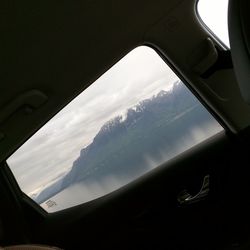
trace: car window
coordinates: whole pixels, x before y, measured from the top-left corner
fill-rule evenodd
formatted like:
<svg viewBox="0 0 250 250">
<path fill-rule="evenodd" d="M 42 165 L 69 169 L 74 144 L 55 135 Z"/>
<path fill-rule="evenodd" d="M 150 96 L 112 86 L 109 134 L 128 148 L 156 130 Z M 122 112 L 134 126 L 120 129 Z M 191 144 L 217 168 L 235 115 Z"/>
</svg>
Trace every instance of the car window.
<svg viewBox="0 0 250 250">
<path fill-rule="evenodd" d="M 153 49 L 145 46 L 141 46 L 133 50 L 116 64 L 85 90 L 55 116 L 12 155 L 7 162 L 23 192 L 48 212 L 54 212 L 93 200 L 109 193 L 125 185 L 184 151 L 203 141 L 221 131 L 222 127 L 218 123 Z"/>
<path fill-rule="evenodd" d="M 201 19 L 210 30 L 228 47 L 230 47 L 229 41 L 228 30 L 227 12 L 228 10 L 228 0 L 199 0 L 197 6 L 198 15 L 199 15 Z"/>
</svg>

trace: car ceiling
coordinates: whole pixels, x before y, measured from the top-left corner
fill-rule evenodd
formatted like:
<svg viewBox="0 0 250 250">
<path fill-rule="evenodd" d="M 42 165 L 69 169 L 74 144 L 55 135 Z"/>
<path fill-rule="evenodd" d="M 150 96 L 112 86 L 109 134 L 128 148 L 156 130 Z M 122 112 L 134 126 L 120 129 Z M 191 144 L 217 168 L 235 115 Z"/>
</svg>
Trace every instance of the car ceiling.
<svg viewBox="0 0 250 250">
<path fill-rule="evenodd" d="M 217 116 L 220 121 L 234 132 L 238 132 L 250 124 L 250 114 L 248 105 L 244 103 L 240 95 L 232 69 L 222 70 L 216 72 L 208 78 L 204 79 L 192 69 L 207 54 L 200 49 L 210 35 L 205 31 L 196 16 L 196 0 L 105 0 L 87 0 L 83 1 L 77 0 L 66 1 L 52 0 L 35 1 L 27 0 L 20 1 L 14 0 L 0 2 L 1 19 L 0 24 L 1 33 L 0 46 L 1 50 L 0 65 L 0 75 L 1 79 L 0 92 L 0 160 L 4 160 L 29 137 L 65 105 L 132 49 L 143 44 L 155 47 L 166 59 L 174 69 L 189 85 L 205 103 Z M 197 50 L 202 52 L 197 56 Z M 217 43 L 213 37 L 213 43 Z M 193 60 L 197 58 L 197 62 Z"/>
</svg>

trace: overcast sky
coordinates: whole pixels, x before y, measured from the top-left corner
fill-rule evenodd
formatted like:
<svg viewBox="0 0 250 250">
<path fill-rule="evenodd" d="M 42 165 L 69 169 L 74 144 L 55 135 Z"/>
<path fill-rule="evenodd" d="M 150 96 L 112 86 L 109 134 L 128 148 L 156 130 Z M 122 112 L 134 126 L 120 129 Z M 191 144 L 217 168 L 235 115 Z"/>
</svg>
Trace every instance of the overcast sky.
<svg viewBox="0 0 250 250">
<path fill-rule="evenodd" d="M 228 0 L 199 0 L 198 5 L 198 11 L 205 24 L 213 31 L 215 35 L 229 47 L 228 29 L 227 26 L 227 18 Z"/>
<path fill-rule="evenodd" d="M 30 193 L 35 191 L 50 182 L 61 173 L 69 170 L 72 166 L 73 161 L 79 157 L 80 150 L 90 144 L 94 137 L 98 132 L 104 123 L 118 115 L 125 115 L 127 109 L 134 106 L 140 101 L 150 97 L 162 90 L 167 90 L 171 89 L 173 83 L 179 79 L 176 76 L 156 53 L 155 51 L 150 48 L 142 46 L 136 49 L 131 52 L 95 82 L 52 119 L 18 150 L 8 161 L 9 164 L 24 191 Z"/>
<path fill-rule="evenodd" d="M 139 47 L 131 52 L 101 77 L 59 113 L 19 149 L 8 161 L 8 162 L 18 181 L 22 189 L 25 193 L 30 194 L 38 191 L 50 183 L 61 174 L 71 169 L 73 161 L 78 158 L 80 154 L 80 150 L 90 144 L 96 134 L 104 123 L 118 115 L 125 114 L 127 109 L 135 105 L 142 100 L 151 97 L 156 94 L 161 90 L 169 90 L 178 79 L 169 68 L 153 50 L 147 47 Z M 200 0 L 199 9 L 200 14 L 209 27 L 228 45 L 227 26 L 226 16 L 227 0 Z"/>
</svg>

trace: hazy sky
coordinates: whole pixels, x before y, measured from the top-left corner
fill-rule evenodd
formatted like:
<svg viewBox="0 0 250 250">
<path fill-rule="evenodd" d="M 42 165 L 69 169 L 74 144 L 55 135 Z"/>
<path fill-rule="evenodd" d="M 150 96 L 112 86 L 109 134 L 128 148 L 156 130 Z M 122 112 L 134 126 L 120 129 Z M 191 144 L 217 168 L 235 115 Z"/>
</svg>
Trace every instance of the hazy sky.
<svg viewBox="0 0 250 250">
<path fill-rule="evenodd" d="M 228 0 L 199 0 L 198 7 L 198 11 L 201 17 L 208 27 L 213 31 L 215 35 L 223 41 L 225 45 L 229 46 L 228 30 L 227 25 L 227 18 Z"/>
<path fill-rule="evenodd" d="M 161 90 L 169 90 L 174 82 L 179 79 L 175 75 L 157 54 L 151 49 L 147 47 L 139 47 L 131 52 L 101 77 L 60 112 L 41 129 L 12 156 L 8 159 L 8 163 L 15 175 L 23 191 L 28 194 L 38 191 L 56 178 L 70 169 L 74 160 L 78 158 L 81 149 L 90 144 L 96 134 L 104 123 L 118 115 L 122 114 L 125 115 L 126 110 L 135 105 L 141 100 L 148 98 L 156 94 Z M 227 0 L 200 0 L 199 7 L 200 14 L 209 27 L 228 45 L 227 26 L 226 18 Z"/>
<path fill-rule="evenodd" d="M 150 48 L 142 46 L 136 49 L 131 52 L 95 82 L 52 119 L 18 150 L 8 161 L 9 164 L 24 191 L 30 193 L 51 181 L 60 174 L 70 169 L 74 160 L 79 156 L 80 150 L 88 145 L 93 139 L 104 123 L 118 115 L 125 114 L 127 109 L 136 105 L 139 101 L 150 97 L 162 90 L 167 90 L 171 89 L 173 83 L 179 79 L 176 76 L 156 53 L 155 51 Z"/>
</svg>

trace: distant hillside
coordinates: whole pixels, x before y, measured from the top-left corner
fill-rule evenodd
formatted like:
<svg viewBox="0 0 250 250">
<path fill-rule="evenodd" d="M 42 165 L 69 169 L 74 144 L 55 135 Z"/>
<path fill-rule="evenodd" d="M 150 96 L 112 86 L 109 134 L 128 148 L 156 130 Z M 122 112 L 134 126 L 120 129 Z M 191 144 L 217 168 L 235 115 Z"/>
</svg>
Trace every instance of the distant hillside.
<svg viewBox="0 0 250 250">
<path fill-rule="evenodd" d="M 168 159 L 168 152 L 172 152 L 181 139 L 185 139 L 193 128 L 214 120 L 211 116 L 190 92 L 181 82 L 176 82 L 171 91 L 161 91 L 150 99 L 144 100 L 134 107 L 128 110 L 125 120 L 120 115 L 105 123 L 94 138 L 92 143 L 81 150 L 80 155 L 74 162 L 70 171 L 58 182 L 47 188 L 38 195 L 35 199 L 40 204 L 57 193 L 71 185 L 79 182 L 90 183 L 109 176 L 117 176 L 126 178 L 139 175 L 149 169 L 148 159 L 161 159 L 165 153 L 165 159 Z"/>
</svg>

